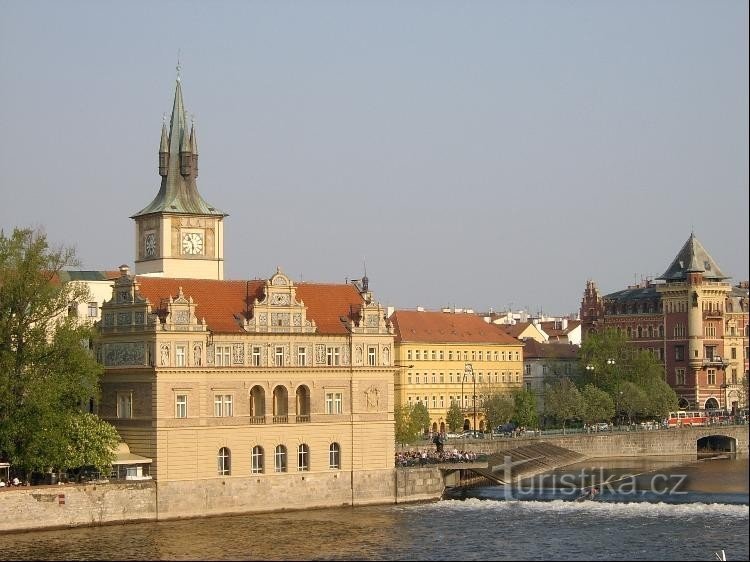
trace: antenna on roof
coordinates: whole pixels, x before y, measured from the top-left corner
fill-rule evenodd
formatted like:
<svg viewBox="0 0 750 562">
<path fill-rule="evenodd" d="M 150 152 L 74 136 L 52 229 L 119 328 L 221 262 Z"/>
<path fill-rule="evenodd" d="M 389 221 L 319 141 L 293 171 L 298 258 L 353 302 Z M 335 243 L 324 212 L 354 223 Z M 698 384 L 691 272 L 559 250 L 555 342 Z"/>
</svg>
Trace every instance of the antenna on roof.
<svg viewBox="0 0 750 562">
<path fill-rule="evenodd" d="M 181 68 L 180 57 L 181 49 L 178 49 L 177 64 L 176 66 L 177 76 L 176 80 L 179 82 L 181 81 Z"/>
</svg>

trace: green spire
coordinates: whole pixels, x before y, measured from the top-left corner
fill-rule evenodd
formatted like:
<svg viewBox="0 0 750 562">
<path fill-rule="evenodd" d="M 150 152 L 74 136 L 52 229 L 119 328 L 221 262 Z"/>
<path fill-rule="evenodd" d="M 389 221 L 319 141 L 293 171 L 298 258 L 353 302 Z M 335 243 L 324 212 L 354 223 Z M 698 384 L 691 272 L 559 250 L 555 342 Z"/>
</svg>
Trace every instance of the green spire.
<svg viewBox="0 0 750 562">
<path fill-rule="evenodd" d="M 156 213 L 170 213 L 227 216 L 224 212 L 210 205 L 203 199 L 198 191 L 196 182 L 197 170 L 197 160 L 190 156 L 197 153 L 197 142 L 194 126 L 192 132 L 188 131 L 188 127 L 182 92 L 181 80 L 178 74 L 170 123 L 168 139 L 166 135 L 166 128 L 163 124 L 160 148 L 160 173 L 162 177 L 160 189 L 154 200 L 146 207 L 130 218 Z M 181 151 L 186 153 L 186 158 L 181 160 Z M 168 158 L 161 157 L 166 151 Z"/>
</svg>

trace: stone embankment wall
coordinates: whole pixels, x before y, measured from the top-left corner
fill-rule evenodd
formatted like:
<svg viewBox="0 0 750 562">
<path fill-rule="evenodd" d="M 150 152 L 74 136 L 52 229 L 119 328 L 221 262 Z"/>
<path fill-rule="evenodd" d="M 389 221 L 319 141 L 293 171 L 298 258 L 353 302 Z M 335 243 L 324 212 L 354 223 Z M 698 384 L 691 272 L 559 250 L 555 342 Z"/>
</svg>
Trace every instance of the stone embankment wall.
<svg viewBox="0 0 750 562">
<path fill-rule="evenodd" d="M 0 488 L 0 512 L 3 516 L 0 520 L 0 531 L 11 531 L 34 530 L 49 528 L 62 528 L 153 520 L 157 519 L 156 502 L 156 484 L 151 481 L 79 485 L 67 485 Z"/>
<path fill-rule="evenodd" d="M 72 484 L 47 486 L 0 488 L 0 532 L 23 531 L 211 516 L 217 515 L 346 506 L 354 506 L 436 500 L 441 497 L 445 484 L 439 468 L 432 466 L 418 469 L 393 469 L 355 472 L 352 478 L 352 472 L 330 473 L 298 473 L 283 475 L 261 475 L 257 477 L 221 478 L 198 481 L 156 483 L 151 481 L 81 485 Z"/>
</svg>

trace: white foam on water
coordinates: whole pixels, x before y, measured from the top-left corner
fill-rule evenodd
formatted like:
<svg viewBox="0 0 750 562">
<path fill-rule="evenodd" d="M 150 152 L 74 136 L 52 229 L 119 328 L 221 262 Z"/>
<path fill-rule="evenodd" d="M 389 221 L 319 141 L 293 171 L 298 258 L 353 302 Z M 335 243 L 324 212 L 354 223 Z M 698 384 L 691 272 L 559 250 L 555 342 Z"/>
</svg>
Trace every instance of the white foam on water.
<svg viewBox="0 0 750 562">
<path fill-rule="evenodd" d="M 468 510 L 481 510 L 499 512 L 521 511 L 526 512 L 557 512 L 561 514 L 586 513 L 605 515 L 609 517 L 662 517 L 681 518 L 694 516 L 703 517 L 725 516 L 748 519 L 750 515 L 750 506 L 713 503 L 691 503 L 679 504 L 640 502 L 609 502 L 595 501 L 579 502 L 558 500 L 548 501 L 528 501 L 514 500 L 504 501 L 469 498 L 464 500 L 445 500 L 425 506 L 430 509 L 463 511 Z"/>
</svg>

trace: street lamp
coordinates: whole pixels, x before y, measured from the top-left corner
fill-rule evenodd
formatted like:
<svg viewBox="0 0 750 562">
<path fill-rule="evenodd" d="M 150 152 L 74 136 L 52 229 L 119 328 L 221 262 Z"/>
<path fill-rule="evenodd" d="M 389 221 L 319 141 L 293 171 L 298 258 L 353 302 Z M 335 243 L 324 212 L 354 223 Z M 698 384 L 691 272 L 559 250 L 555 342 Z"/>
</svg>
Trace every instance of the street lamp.
<svg viewBox="0 0 750 562">
<path fill-rule="evenodd" d="M 473 398 L 474 420 L 473 430 L 474 432 L 474 436 L 476 436 L 477 424 L 477 417 L 476 394 L 476 379 L 473 372 L 473 368 L 471 363 L 466 363 L 465 366 L 464 377 L 471 376 L 473 384 Z"/>
</svg>

